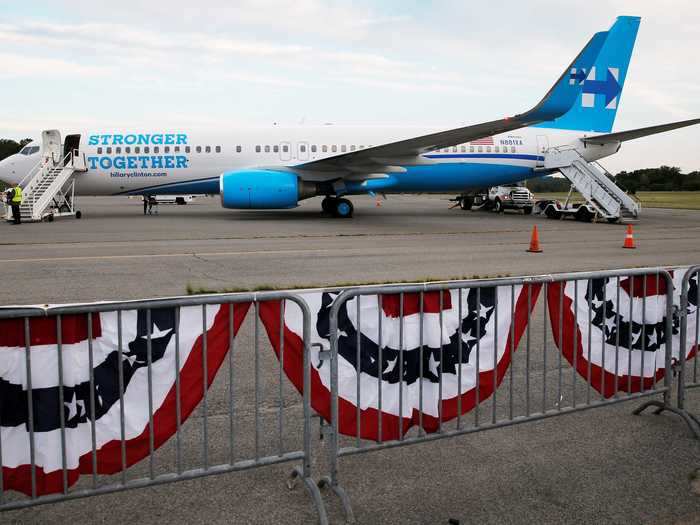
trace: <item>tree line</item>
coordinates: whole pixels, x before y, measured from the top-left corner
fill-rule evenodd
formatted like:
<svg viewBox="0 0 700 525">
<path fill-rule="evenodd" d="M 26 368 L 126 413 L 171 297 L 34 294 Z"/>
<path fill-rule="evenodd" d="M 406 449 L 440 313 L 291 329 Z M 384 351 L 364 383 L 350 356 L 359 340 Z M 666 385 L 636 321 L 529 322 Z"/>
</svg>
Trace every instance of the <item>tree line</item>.
<svg viewBox="0 0 700 525">
<path fill-rule="evenodd" d="M 618 186 L 631 193 L 635 193 L 639 191 L 700 191 L 700 171 L 694 171 L 686 174 L 682 173 L 679 167 L 662 166 L 657 168 L 648 168 L 636 170 L 631 172 L 623 171 L 611 177 Z M 558 192 L 567 192 L 570 187 L 570 182 L 562 177 L 547 176 L 528 180 L 526 185 L 534 193 Z"/>
<path fill-rule="evenodd" d="M 22 149 L 26 144 L 30 143 L 32 139 L 27 138 L 19 141 L 8 139 L 0 139 L 0 161 L 16 153 Z M 6 186 L 1 180 L 0 183 L 0 191 L 4 190 Z"/>
</svg>

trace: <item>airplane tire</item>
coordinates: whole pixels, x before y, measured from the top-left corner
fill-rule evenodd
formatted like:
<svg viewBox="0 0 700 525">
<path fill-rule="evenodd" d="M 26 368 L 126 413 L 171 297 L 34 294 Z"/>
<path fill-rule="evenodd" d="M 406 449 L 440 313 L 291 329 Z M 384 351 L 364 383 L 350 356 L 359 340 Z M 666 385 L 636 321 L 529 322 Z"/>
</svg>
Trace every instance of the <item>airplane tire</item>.
<svg viewBox="0 0 700 525">
<path fill-rule="evenodd" d="M 494 206 L 494 208 L 493 208 L 496 213 L 503 213 L 504 210 L 503 207 L 501 200 L 497 198 L 495 201 Z"/>
<path fill-rule="evenodd" d="M 79 210 L 75 212 L 75 218 L 77 219 L 81 219 L 82 217 L 82 212 Z"/>
<path fill-rule="evenodd" d="M 461 209 L 466 211 L 471 210 L 472 207 L 474 202 L 474 198 L 473 197 L 463 196 L 460 202 L 460 205 Z"/>
<path fill-rule="evenodd" d="M 353 214 L 354 208 L 351 202 L 347 199 L 335 199 L 335 207 L 333 211 L 334 216 L 338 218 L 351 218 Z"/>
<path fill-rule="evenodd" d="M 523 208 L 523 213 L 526 215 L 531 215 L 533 211 L 533 207 L 529 206 L 527 206 Z"/>
</svg>

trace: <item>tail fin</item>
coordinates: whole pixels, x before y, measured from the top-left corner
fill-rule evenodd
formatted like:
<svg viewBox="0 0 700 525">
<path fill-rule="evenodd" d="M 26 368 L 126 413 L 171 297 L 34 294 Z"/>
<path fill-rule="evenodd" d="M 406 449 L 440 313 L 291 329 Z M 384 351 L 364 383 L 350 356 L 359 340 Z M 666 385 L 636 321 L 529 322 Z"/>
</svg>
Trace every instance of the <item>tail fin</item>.
<svg viewBox="0 0 700 525">
<path fill-rule="evenodd" d="M 571 85 L 578 83 L 582 89 L 576 102 L 568 112 L 554 120 L 538 124 L 537 127 L 609 133 L 612 129 L 622 93 L 632 52 L 640 23 L 640 17 L 620 16 L 609 31 L 605 42 L 593 66 L 589 69 L 571 69 L 569 80 Z"/>
</svg>

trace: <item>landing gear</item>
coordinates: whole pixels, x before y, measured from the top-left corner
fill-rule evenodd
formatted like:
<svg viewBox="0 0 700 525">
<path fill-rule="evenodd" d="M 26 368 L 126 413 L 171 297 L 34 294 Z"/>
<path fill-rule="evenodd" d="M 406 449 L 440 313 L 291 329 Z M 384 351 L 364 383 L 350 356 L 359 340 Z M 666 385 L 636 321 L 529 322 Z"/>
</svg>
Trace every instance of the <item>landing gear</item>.
<svg viewBox="0 0 700 525">
<path fill-rule="evenodd" d="M 350 218 L 353 216 L 354 208 L 351 201 L 343 198 L 325 197 L 322 202 L 322 208 L 323 212 L 337 218 Z"/>
</svg>

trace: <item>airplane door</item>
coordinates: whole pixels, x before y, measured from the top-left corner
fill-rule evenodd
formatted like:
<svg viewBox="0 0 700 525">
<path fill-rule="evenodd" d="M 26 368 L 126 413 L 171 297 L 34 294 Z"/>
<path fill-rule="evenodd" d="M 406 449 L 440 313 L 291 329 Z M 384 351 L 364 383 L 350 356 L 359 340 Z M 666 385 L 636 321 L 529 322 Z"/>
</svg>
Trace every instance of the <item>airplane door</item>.
<svg viewBox="0 0 700 525">
<path fill-rule="evenodd" d="M 288 142 L 281 142 L 280 145 L 280 159 L 283 161 L 290 161 L 291 159 L 291 144 Z"/>
<path fill-rule="evenodd" d="M 62 158 L 61 136 L 59 130 L 44 130 L 42 133 L 42 158 L 53 158 L 54 162 L 59 162 Z"/>
<path fill-rule="evenodd" d="M 307 142 L 299 142 L 297 145 L 298 148 L 297 155 L 298 160 L 303 161 L 305 161 L 309 159 L 309 147 Z"/>
<path fill-rule="evenodd" d="M 548 139 L 547 135 L 537 135 L 537 166 L 539 167 L 544 166 L 544 156 L 549 148 Z"/>
</svg>

